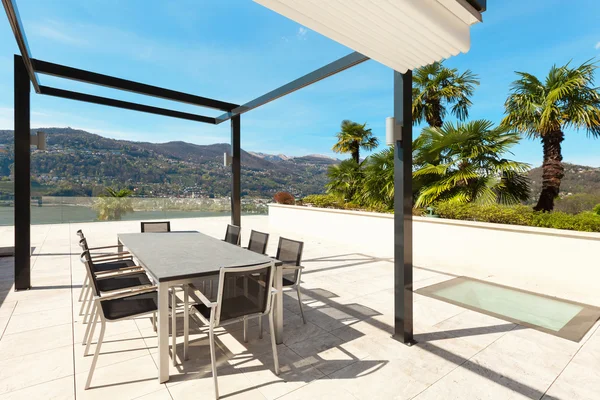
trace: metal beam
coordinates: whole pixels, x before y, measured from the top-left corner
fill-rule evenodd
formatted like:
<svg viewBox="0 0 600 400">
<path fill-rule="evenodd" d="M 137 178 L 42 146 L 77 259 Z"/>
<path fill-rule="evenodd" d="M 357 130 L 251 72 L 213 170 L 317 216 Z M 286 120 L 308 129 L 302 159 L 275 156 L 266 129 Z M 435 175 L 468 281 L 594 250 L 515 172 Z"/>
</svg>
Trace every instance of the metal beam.
<svg viewBox="0 0 600 400">
<path fill-rule="evenodd" d="M 231 164 L 232 170 L 232 182 L 231 205 L 231 220 L 233 225 L 241 226 L 241 117 L 238 115 L 231 119 L 231 152 L 232 160 Z"/>
<path fill-rule="evenodd" d="M 137 82 L 97 73 L 35 59 L 31 59 L 34 71 L 44 74 L 83 82 L 141 94 L 174 101 L 225 111 L 230 111 L 239 106 L 237 104 L 225 102 L 217 100 L 176 91 Z"/>
<path fill-rule="evenodd" d="M 465 0 L 478 11 L 481 12 L 485 12 L 487 8 L 487 1 L 485 0 Z"/>
<path fill-rule="evenodd" d="M 217 124 L 215 118 L 177 111 L 151 106 L 113 99 L 71 91 L 45 86 L 40 86 L 41 94 L 97 104 L 143 112 L 159 115 L 188 120 L 213 124 Z"/>
<path fill-rule="evenodd" d="M 30 272 L 31 245 L 30 240 L 30 226 L 31 220 L 30 199 L 31 195 L 30 180 L 30 79 L 22 56 L 14 55 L 14 62 L 14 233 L 15 255 L 14 268 L 15 290 L 26 290 L 31 287 Z"/>
<path fill-rule="evenodd" d="M 401 139 L 396 141 L 395 146 L 394 175 L 394 269 L 395 300 L 394 337 L 406 344 L 410 345 L 414 343 L 413 334 L 413 253 L 412 204 L 412 71 L 408 70 L 405 74 L 394 71 L 394 115 L 396 123 L 396 131 L 401 131 Z"/>
<path fill-rule="evenodd" d="M 363 55 L 357 52 L 354 52 L 343 57 L 295 80 L 267 93 L 236 108 L 216 118 L 218 124 L 228 120 L 235 116 L 240 115 L 277 99 L 305 87 L 350 68 L 363 62 L 369 60 L 369 57 Z"/>
<path fill-rule="evenodd" d="M 31 60 L 31 55 L 23 27 L 16 4 L 13 0 L 2 0 L 3 5 L 6 13 L 18 46 L 29 78 L 33 85 L 35 91 L 39 94 L 39 82 L 36 74 L 33 68 Z"/>
</svg>

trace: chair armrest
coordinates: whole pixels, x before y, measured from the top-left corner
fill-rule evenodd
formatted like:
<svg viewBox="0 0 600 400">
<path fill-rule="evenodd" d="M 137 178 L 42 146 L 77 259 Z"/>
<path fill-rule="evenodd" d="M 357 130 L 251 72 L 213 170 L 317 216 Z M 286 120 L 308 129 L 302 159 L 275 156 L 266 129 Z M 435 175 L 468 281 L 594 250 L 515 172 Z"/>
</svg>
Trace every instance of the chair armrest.
<svg viewBox="0 0 600 400">
<path fill-rule="evenodd" d="M 157 286 L 148 286 L 144 287 L 141 287 L 129 290 L 130 291 L 101 295 L 103 296 L 95 298 L 101 302 L 105 300 L 112 300 L 116 299 L 129 297 L 140 294 L 146 293 L 150 293 L 157 290 Z"/>
<path fill-rule="evenodd" d="M 191 285 L 194 290 L 194 295 L 196 295 L 201 302 L 207 307 L 211 308 L 216 307 L 217 303 L 215 302 L 211 302 L 202 292 Z"/>
<path fill-rule="evenodd" d="M 118 276 L 119 277 L 125 276 L 133 274 L 139 274 L 140 272 L 141 271 L 129 269 L 131 270 L 125 270 L 117 274 L 107 275 L 109 274 L 105 273 L 96 274 L 97 279 L 101 280 L 104 279 L 113 278 Z"/>
<path fill-rule="evenodd" d="M 124 256 L 131 256 L 131 253 L 127 252 L 119 252 L 117 253 L 103 254 L 97 255 L 93 255 L 92 257 L 93 259 L 110 258 L 120 257 L 122 258 Z"/>
<path fill-rule="evenodd" d="M 92 250 L 108 249 L 111 248 L 124 247 L 121 245 L 112 245 L 108 246 L 94 247 L 89 247 L 90 252 Z"/>
<path fill-rule="evenodd" d="M 102 271 L 98 272 L 94 275 L 99 279 L 106 277 L 112 277 L 119 276 L 125 273 L 130 272 L 134 272 L 138 273 L 144 271 L 143 267 L 139 266 L 135 265 L 137 266 L 125 267 L 121 268 L 110 271 Z"/>
</svg>

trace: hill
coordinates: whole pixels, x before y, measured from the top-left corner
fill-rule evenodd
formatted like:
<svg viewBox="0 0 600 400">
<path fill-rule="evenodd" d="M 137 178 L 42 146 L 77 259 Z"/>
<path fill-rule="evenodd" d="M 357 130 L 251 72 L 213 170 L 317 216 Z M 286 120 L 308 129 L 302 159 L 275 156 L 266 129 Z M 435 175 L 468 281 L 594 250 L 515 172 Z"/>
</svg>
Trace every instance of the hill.
<svg viewBox="0 0 600 400">
<path fill-rule="evenodd" d="M 105 186 L 130 187 L 139 195 L 156 196 L 169 196 L 192 195 L 221 197 L 230 195 L 231 170 L 223 165 L 223 154 L 229 151 L 230 145 L 225 143 L 198 145 L 180 141 L 161 143 L 138 142 L 106 138 L 86 131 L 68 128 L 43 128 L 47 135 L 47 151 L 32 151 L 32 179 L 35 193 L 53 195 L 79 195 L 86 196 L 97 195 Z M 322 192 L 327 179 L 327 168 L 338 160 L 322 156 L 291 157 L 282 155 L 276 156 L 242 151 L 241 157 L 242 169 L 242 196 L 270 198 L 275 192 L 283 190 L 291 192 L 296 196 Z M 0 130 L 0 179 L 8 180 L 13 162 L 13 131 Z"/>
</svg>

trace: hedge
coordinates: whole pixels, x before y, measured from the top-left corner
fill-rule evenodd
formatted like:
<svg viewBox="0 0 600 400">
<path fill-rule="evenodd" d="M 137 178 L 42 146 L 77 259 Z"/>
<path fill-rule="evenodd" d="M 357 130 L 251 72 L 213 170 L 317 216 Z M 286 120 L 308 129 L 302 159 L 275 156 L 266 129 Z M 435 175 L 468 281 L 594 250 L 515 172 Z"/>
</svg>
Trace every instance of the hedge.
<svg viewBox="0 0 600 400">
<path fill-rule="evenodd" d="M 600 216 L 592 212 L 584 212 L 574 215 L 561 212 L 536 212 L 530 207 L 521 205 L 515 206 L 487 205 L 438 203 L 435 208 L 435 213 L 444 218 L 484 222 L 508 224 L 559 229 L 592 232 L 600 232 Z"/>
</svg>

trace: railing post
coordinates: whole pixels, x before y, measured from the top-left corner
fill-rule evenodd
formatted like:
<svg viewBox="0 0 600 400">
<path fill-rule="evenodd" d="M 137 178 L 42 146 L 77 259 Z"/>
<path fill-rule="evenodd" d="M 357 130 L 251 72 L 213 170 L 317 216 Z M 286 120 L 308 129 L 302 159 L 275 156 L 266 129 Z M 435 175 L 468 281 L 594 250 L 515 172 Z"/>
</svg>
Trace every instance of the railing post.
<svg viewBox="0 0 600 400">
<path fill-rule="evenodd" d="M 394 337 L 406 344 L 410 345 L 414 343 L 413 334 L 413 252 L 412 205 L 412 71 L 408 70 L 405 74 L 394 71 L 394 114 L 396 126 L 396 131 L 401 131 L 401 137 L 395 143 L 394 176 L 394 186 L 395 190 L 394 203 L 394 278 L 395 296 Z"/>
<path fill-rule="evenodd" d="M 31 288 L 30 269 L 31 248 L 30 235 L 30 225 L 31 221 L 30 200 L 31 195 L 30 180 L 30 79 L 25 65 L 21 56 L 15 55 L 14 60 L 14 229 L 15 257 L 14 268 L 15 290 L 26 290 Z"/>
<path fill-rule="evenodd" d="M 232 181 L 231 204 L 231 223 L 234 225 L 241 226 L 241 118 L 239 115 L 231 118 L 231 154 L 232 158 L 231 162 L 232 170 Z"/>
</svg>

